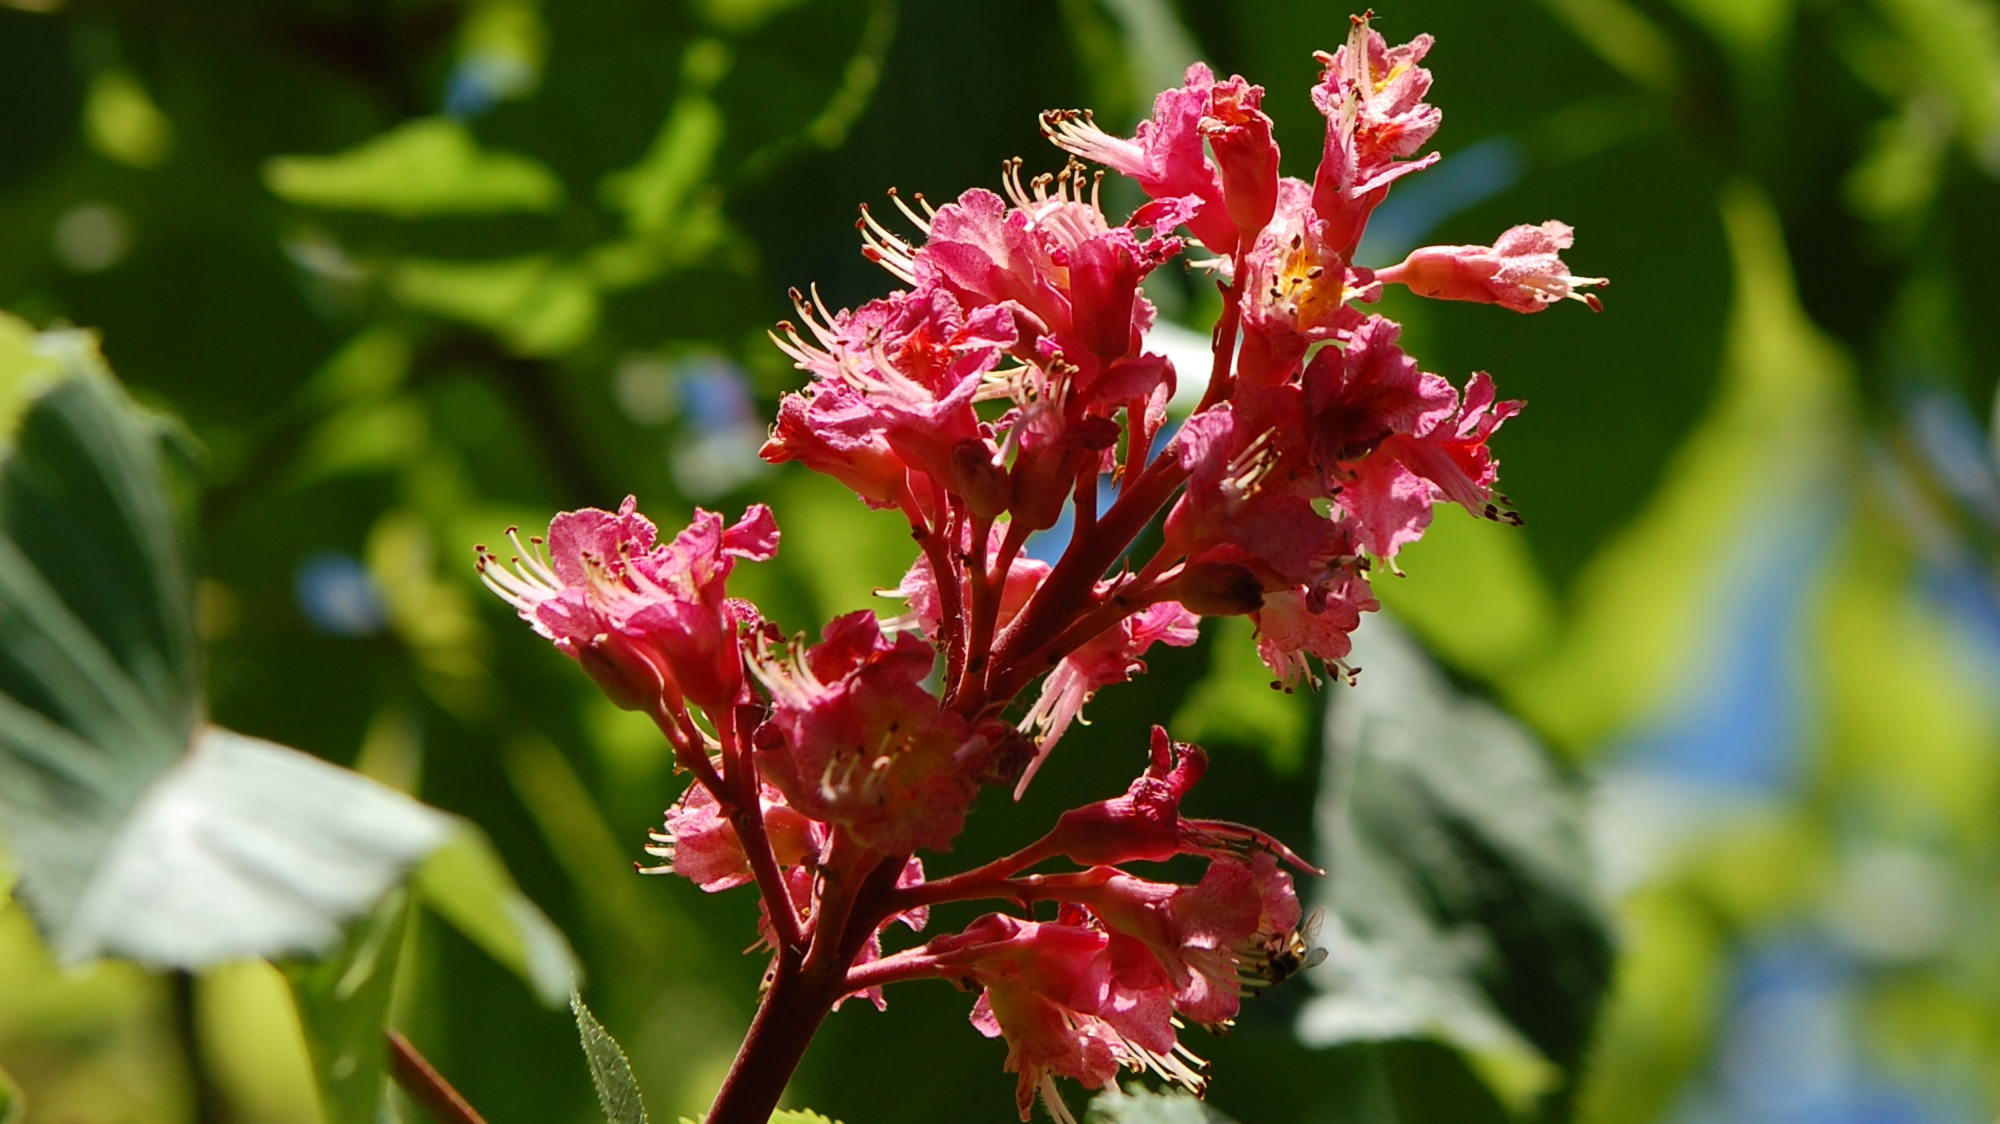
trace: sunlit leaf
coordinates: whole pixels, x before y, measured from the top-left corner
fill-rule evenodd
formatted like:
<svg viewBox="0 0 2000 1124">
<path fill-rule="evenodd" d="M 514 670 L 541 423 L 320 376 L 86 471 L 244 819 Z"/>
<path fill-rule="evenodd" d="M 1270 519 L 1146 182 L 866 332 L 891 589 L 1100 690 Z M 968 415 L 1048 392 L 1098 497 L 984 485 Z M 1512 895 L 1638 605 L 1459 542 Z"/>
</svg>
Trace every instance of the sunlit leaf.
<svg viewBox="0 0 2000 1124">
<path fill-rule="evenodd" d="M 285 969 L 297 1003 L 328 1124 L 374 1124 L 385 1088 L 386 1044 L 383 1035 L 409 913 L 409 892 L 400 888 L 385 896 L 372 912 L 351 924 L 338 951 L 318 961 L 293 963 Z"/>
<path fill-rule="evenodd" d="M 26 1109 L 25 1101 L 18 1086 L 4 1070 L 0 1070 L 0 1124 L 18 1124 L 24 1117 Z"/>
<path fill-rule="evenodd" d="M 405 123 L 346 152 L 327 156 L 288 156 L 274 158 L 265 165 L 265 182 L 272 192 L 291 202 L 316 207 L 383 214 L 398 218 L 553 211 L 564 195 L 560 181 L 543 164 L 519 155 L 482 151 L 462 124 L 447 118 L 425 118 Z"/>
<path fill-rule="evenodd" d="M 1620 535 L 1600 551 L 1574 585 L 1570 620 L 1545 657 L 1497 668 L 1494 674 L 1508 703 L 1565 751 L 1590 746 L 1663 704 L 1693 657 L 1725 574 L 1713 561 L 1740 543 L 1754 504 L 1805 503 L 1827 485 L 1848 426 L 1849 363 L 1800 308 L 1779 223 L 1768 199 L 1750 187 L 1739 187 L 1726 194 L 1721 204 L 1738 275 L 1723 381 L 1711 410 L 1664 469 L 1661 488 Z"/>
<path fill-rule="evenodd" d="M 563 1003 L 580 977 L 580 966 L 562 933 L 518 889 L 489 842 L 469 823 L 460 822 L 447 842 L 418 869 L 416 884 L 423 901 L 499 962 L 526 980 L 541 1000 L 552 1007 Z"/>
<path fill-rule="evenodd" d="M 607 203 L 624 213 L 634 234 L 655 236 L 669 231 L 691 191 L 706 179 L 715 149 L 723 136 L 723 117 L 714 102 L 706 96 L 691 93 L 678 100 L 649 151 L 637 166 L 607 177 L 600 190 Z"/>
<path fill-rule="evenodd" d="M 411 259 L 399 263 L 389 275 L 389 291 L 403 305 L 496 332 L 511 349 L 526 356 L 559 355 L 580 343 L 595 329 L 600 312 L 597 291 L 583 271 L 563 266 L 548 256 L 534 256 L 483 262 L 463 262 Z"/>
<path fill-rule="evenodd" d="M 569 1004 L 575 1019 L 583 1049 L 607 1124 L 647 1124 L 648 1119 L 642 1095 L 624 1050 L 594 1016 L 577 991 L 569 992 Z"/>
<path fill-rule="evenodd" d="M 1558 1088 L 1581 1056 L 1610 975 L 1609 933 L 1596 907 L 1579 794 L 1525 730 L 1488 704 L 1459 696 L 1390 623 L 1371 619 L 1356 636 L 1352 661 L 1363 669 L 1358 686 L 1333 694 L 1328 722 L 1327 763 L 1319 810 L 1322 861 L 1330 871 L 1319 896 L 1328 911 L 1321 936 L 1329 957 L 1314 978 L 1323 990 L 1300 1014 L 1298 1033 L 1313 1044 L 1429 1037 L 1455 1045 L 1501 1098 L 1519 1108 Z"/>
<path fill-rule="evenodd" d="M 134 167 L 151 168 L 163 162 L 173 149 L 173 126 L 135 77 L 121 69 L 101 73 L 92 81 L 86 101 L 84 120 L 86 138 L 94 149 L 106 157 Z"/>
</svg>

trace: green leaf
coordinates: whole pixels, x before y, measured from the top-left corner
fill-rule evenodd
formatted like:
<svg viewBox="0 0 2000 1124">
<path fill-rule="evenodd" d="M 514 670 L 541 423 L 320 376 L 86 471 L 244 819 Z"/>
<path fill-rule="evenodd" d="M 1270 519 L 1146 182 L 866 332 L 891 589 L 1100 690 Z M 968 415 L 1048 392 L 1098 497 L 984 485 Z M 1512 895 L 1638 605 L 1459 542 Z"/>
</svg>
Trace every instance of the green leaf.
<svg viewBox="0 0 2000 1124">
<path fill-rule="evenodd" d="M 416 883 L 424 902 L 495 959 L 526 980 L 544 1003 L 558 1007 L 571 992 L 581 973 L 577 959 L 559 929 L 521 893 L 487 839 L 471 823 L 459 821 L 449 840 L 418 869 Z"/>
<path fill-rule="evenodd" d="M 406 219 L 445 215 L 483 215 L 518 212 L 544 213 L 554 210 L 564 195 L 559 179 L 538 161 L 512 154 L 483 152 L 461 123 L 445 118 L 425 118 L 403 124 L 344 153 L 327 156 L 289 156 L 272 158 L 265 166 L 265 185 L 289 202 L 316 207 L 383 214 Z"/>
<path fill-rule="evenodd" d="M 57 957 L 72 962 L 109 954 L 162 965 L 197 967 L 226 959 L 329 947 L 346 919 L 371 904 L 446 833 L 444 817 L 385 787 L 296 751 L 202 724 L 192 582 L 164 455 L 173 427 L 134 405 L 105 369 L 89 336 L 67 331 L 36 336 L 26 350 L 46 363 L 10 380 L 31 393 L 0 469 L 0 825 L 21 878 L 17 889 Z"/>
<path fill-rule="evenodd" d="M 1168 726 L 1180 737 L 1209 746 L 1231 744 L 1253 749 L 1266 757 L 1275 773 L 1294 776 L 1304 763 L 1309 721 L 1301 698 L 1273 689 L 1272 675 L 1257 654 L 1253 625 L 1245 617 L 1222 617 L 1206 626 L 1214 630 L 1208 650 L 1211 666 L 1171 718 Z"/>
<path fill-rule="evenodd" d="M 409 913 L 410 895 L 400 887 L 384 897 L 372 912 L 349 927 L 340 950 L 322 960 L 289 964 L 285 970 L 296 1000 L 328 1124 L 375 1124 L 385 1090 L 386 1047 L 384 1032 Z"/>
<path fill-rule="evenodd" d="M 616 1041 L 594 1017 L 577 991 L 569 992 L 569 1003 L 577 1025 L 583 1049 L 590 1067 L 593 1082 L 608 1124 L 647 1124 L 648 1119 L 641 1093 L 626 1054 Z"/>
<path fill-rule="evenodd" d="M 584 341 L 596 328 L 600 311 L 598 292 L 584 271 L 561 265 L 545 254 L 485 262 L 463 262 L 411 259 L 399 263 L 388 275 L 390 295 L 405 306 L 483 328 L 498 334 L 510 349 L 525 356 L 559 355 Z"/>
<path fill-rule="evenodd" d="M 1231 1119 L 1195 1096 L 1177 1089 L 1154 1091 L 1135 1081 L 1121 1089 L 1115 1082 L 1108 1085 L 1090 1101 L 1085 1116 L 1086 1124 L 1232 1124 Z"/>
<path fill-rule="evenodd" d="M 161 163 L 171 154 L 174 136 L 171 122 L 159 109 L 136 78 L 123 70 L 111 70 L 98 75 L 92 82 L 84 105 L 84 132 L 88 144 L 103 156 L 136 168 L 151 168 Z"/>
<path fill-rule="evenodd" d="M 18 1086 L 4 1070 L 0 1070 L 0 1124 L 20 1124 L 26 1112 L 26 1103 Z"/>
<path fill-rule="evenodd" d="M 1502 1100 L 1519 1109 L 1562 1087 L 1579 1062 L 1611 975 L 1610 937 L 1596 906 L 1580 796 L 1524 728 L 1487 703 L 1460 696 L 1393 625 L 1372 617 L 1356 635 L 1352 662 L 1363 669 L 1357 687 L 1336 691 L 1329 710 L 1326 768 L 1318 813 L 1327 878 L 1321 887 L 1327 961 L 1314 978 L 1324 989 L 1300 1014 L 1299 1035 L 1313 1045 L 1430 1037 L 1456 1046 Z"/>
</svg>

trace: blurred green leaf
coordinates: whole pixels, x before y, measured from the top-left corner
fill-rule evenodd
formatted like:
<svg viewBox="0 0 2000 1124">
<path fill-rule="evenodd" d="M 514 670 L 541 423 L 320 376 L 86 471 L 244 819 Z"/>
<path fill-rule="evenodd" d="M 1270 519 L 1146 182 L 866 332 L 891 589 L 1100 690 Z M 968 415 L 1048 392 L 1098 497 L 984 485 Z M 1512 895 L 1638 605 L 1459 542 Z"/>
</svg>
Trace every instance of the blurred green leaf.
<svg viewBox="0 0 2000 1124">
<path fill-rule="evenodd" d="M 1850 362 L 1801 309 L 1777 215 L 1760 190 L 1739 184 L 1720 200 L 1738 277 L 1722 384 L 1707 415 L 1666 467 L 1659 490 L 1622 533 L 1601 550 L 1575 582 L 1567 625 L 1543 658 L 1496 664 L 1494 674 L 1508 703 L 1565 751 L 1590 746 L 1661 705 L 1691 660 L 1725 571 L 1712 563 L 1740 542 L 1755 505 L 1805 500 L 1827 485 L 1850 428 Z"/>
<path fill-rule="evenodd" d="M 1231 1119 L 1194 1095 L 1175 1089 L 1156 1091 L 1135 1082 L 1122 1088 L 1112 1081 L 1090 1101 L 1084 1119 L 1087 1124 L 1232 1124 Z"/>
<path fill-rule="evenodd" d="M 496 960 L 526 980 L 540 1000 L 551 1007 L 562 1004 L 580 977 L 579 963 L 562 933 L 521 893 L 491 845 L 475 826 L 460 820 L 448 841 L 419 868 L 415 881 L 422 900 Z"/>
<path fill-rule="evenodd" d="M 1380 574 L 1370 584 L 1378 599 L 1446 661 L 1478 674 L 1498 678 L 1543 653 L 1555 636 L 1558 617 L 1555 595 L 1537 567 L 1525 534 L 1515 527 L 1474 517 L 1455 505 L 1440 505 L 1423 540 L 1409 545 L 1397 559 L 1406 575 Z"/>
<path fill-rule="evenodd" d="M 544 213 L 554 210 L 564 197 L 561 182 L 543 164 L 521 155 L 483 152 L 463 125 L 448 118 L 425 118 L 403 124 L 344 153 L 327 156 L 288 156 L 272 158 L 265 166 L 264 179 L 270 190 L 290 202 L 321 208 L 375 213 L 407 219 L 446 215 L 484 215 L 519 212 Z"/>
<path fill-rule="evenodd" d="M 1322 860 L 1330 872 L 1320 891 L 1327 913 L 1321 938 L 1330 955 L 1315 978 L 1323 990 L 1300 1014 L 1299 1034 L 1315 1045 L 1431 1036 L 1456 1046 L 1502 1100 L 1519 1110 L 1560 1088 L 1581 1057 L 1611 973 L 1609 933 L 1596 907 L 1580 797 L 1525 730 L 1488 704 L 1459 696 L 1390 623 L 1369 619 L 1355 636 L 1353 662 L 1364 668 L 1357 686 L 1334 693 L 1329 712 L 1326 767 L 1319 809 Z"/>
<path fill-rule="evenodd" d="M 580 344 L 596 329 L 599 313 L 598 293 L 583 271 L 560 264 L 546 254 L 486 262 L 464 262 L 409 259 L 396 264 L 388 278 L 389 292 L 403 305 L 493 331 L 516 353 L 531 356 L 558 355 Z"/>
<path fill-rule="evenodd" d="M 19 1124 L 26 1112 L 26 1104 L 18 1086 L 4 1070 L 0 1070 L 0 1124 Z"/>
<path fill-rule="evenodd" d="M 328 1124 L 376 1124 L 385 1091 L 386 1046 L 384 1033 L 411 904 L 407 890 L 399 887 L 383 897 L 374 910 L 350 926 L 338 951 L 318 961 L 290 964 L 286 970 L 300 1016 Z"/>
<path fill-rule="evenodd" d="M 1622 0 L 1543 0 L 1544 6 L 1610 66 L 1635 83 L 1657 93 L 1670 94 L 1678 82 L 1678 62 L 1670 39 L 1644 12 Z"/>
<path fill-rule="evenodd" d="M 690 93 L 679 98 L 647 154 L 636 166 L 604 178 L 600 191 L 607 204 L 623 213 L 633 234 L 658 237 L 671 229 L 691 192 L 707 179 L 715 150 L 723 137 L 724 122 L 720 110 L 708 96 Z"/>
<path fill-rule="evenodd" d="M 110 70 L 93 79 L 86 101 L 84 116 L 85 135 L 92 148 L 108 158 L 137 168 L 149 168 L 161 164 L 171 152 L 174 138 L 172 124 L 155 104 L 135 77 L 123 70 Z"/>
<path fill-rule="evenodd" d="M 1677 0 L 1678 6 L 1700 23 L 1725 46 L 1742 55 L 1754 56 L 1773 48 L 1788 25 L 1794 12 L 1795 0 Z"/>
<path fill-rule="evenodd" d="M 21 875 L 20 891 L 58 957 L 75 963 L 109 953 L 154 964 L 193 967 L 237 957 L 325 947 L 338 937 L 338 924 L 373 901 L 443 837 L 443 817 L 371 781 L 298 752 L 197 722 L 201 708 L 192 585 L 161 444 L 168 425 L 129 402 L 82 333 L 50 333 L 32 347 L 60 361 L 63 374 L 31 400 L 0 471 L 0 818 Z"/>
<path fill-rule="evenodd" d="M 624 1050 L 596 1019 L 577 991 L 570 990 L 569 1001 L 592 1077 L 607 1124 L 647 1124 L 648 1119 L 642 1095 Z"/>
<path fill-rule="evenodd" d="M 546 31 L 535 0 L 482 0 L 469 6 L 458 35 L 460 70 L 474 72 L 461 78 L 478 82 L 486 95 L 498 99 L 520 98 L 532 93 L 539 84 L 546 51 Z"/>
<path fill-rule="evenodd" d="M 1876 0 L 1875 6 L 1916 54 L 1916 76 L 1920 84 L 1942 92 L 1950 101 L 1950 110 L 1974 152 L 1983 158 L 1989 170 L 2000 168 L 2000 63 L 2000 17 L 1991 4 L 1973 0 Z"/>
<path fill-rule="evenodd" d="M 1256 652 L 1254 625 L 1245 617 L 1212 618 L 1205 626 L 1213 631 L 1209 649 L 1210 666 L 1207 675 L 1194 686 L 1168 724 L 1178 737 L 1206 745 L 1231 744 L 1251 749 L 1265 756 L 1276 773 L 1295 776 L 1304 763 L 1308 717 L 1298 697 L 1273 689 L 1273 677 Z"/>
</svg>

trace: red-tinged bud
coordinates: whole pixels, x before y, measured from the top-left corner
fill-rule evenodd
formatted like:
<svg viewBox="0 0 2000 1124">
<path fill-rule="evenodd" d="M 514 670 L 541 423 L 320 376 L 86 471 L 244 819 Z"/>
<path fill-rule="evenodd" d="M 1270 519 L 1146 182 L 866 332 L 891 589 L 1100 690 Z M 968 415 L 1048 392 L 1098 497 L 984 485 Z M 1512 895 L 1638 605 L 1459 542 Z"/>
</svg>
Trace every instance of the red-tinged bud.
<svg viewBox="0 0 2000 1124">
<path fill-rule="evenodd" d="M 981 518 L 993 519 L 1008 509 L 1011 498 L 1010 479 L 1005 469 L 994 462 L 991 448 L 985 441 L 969 438 L 956 442 L 951 451 L 951 461 L 955 476 L 955 491 L 964 498 L 973 514 Z"/>
<path fill-rule="evenodd" d="M 1189 562 L 1165 592 L 1193 612 L 1202 616 L 1227 616 L 1251 613 L 1262 606 L 1264 597 L 1263 583 L 1248 566 L 1235 562 L 1204 562 Z"/>
<path fill-rule="evenodd" d="M 1178 802 L 1206 770 L 1206 753 L 1197 745 L 1173 742 L 1163 727 L 1153 727 L 1151 761 L 1146 771 L 1132 783 L 1126 795 L 1065 812 L 1041 847 L 1050 853 L 1064 854 L 1079 864 L 1110 866 L 1131 861 L 1163 861 L 1182 851 Z"/>
<path fill-rule="evenodd" d="M 1219 167 L 1226 209 L 1238 232 L 1238 246 L 1248 245 L 1272 218 L 1277 204 L 1279 176 L 1279 150 L 1272 136 L 1272 121 L 1258 109 L 1263 90 L 1236 77 L 1212 87 L 1208 112 L 1199 125 Z"/>
<path fill-rule="evenodd" d="M 649 713 L 665 698 L 671 706 L 679 706 L 679 693 L 668 676 L 649 659 L 645 649 L 620 633 L 612 632 L 600 635 L 589 642 L 575 645 L 575 653 L 580 667 L 614 704 L 622 709 Z"/>
<path fill-rule="evenodd" d="M 1534 313 L 1566 298 L 1579 301 L 1599 312 L 1602 306 L 1597 296 L 1580 290 L 1607 284 L 1606 278 L 1581 277 L 1570 273 L 1559 254 L 1573 245 L 1573 229 L 1558 221 L 1521 226 L 1509 229 L 1491 246 L 1435 246 L 1416 249 L 1399 265 L 1376 273 L 1381 282 L 1404 284 L 1417 294 L 1438 299 L 1494 303 L 1518 312 Z"/>
<path fill-rule="evenodd" d="M 1081 241 L 1070 253 L 1069 272 L 1072 319 L 1075 335 L 1105 363 L 1134 351 L 1133 306 L 1142 270 L 1129 248 L 1113 239 L 1100 237 Z"/>
</svg>

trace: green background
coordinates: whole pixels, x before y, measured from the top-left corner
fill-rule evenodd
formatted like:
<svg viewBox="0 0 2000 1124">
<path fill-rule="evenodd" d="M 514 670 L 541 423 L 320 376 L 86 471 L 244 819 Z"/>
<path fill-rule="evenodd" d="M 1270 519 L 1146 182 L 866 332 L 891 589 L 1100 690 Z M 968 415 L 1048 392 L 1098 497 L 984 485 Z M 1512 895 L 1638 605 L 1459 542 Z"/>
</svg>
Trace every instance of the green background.
<svg viewBox="0 0 2000 1124">
<path fill-rule="evenodd" d="M 6 0 L 0 16 L 0 306 L 34 323 L 87 325 L 133 394 L 184 419 L 207 452 L 196 552 L 214 720 L 352 766 L 477 822 L 586 961 L 585 996 L 628 1052 L 657 1119 L 705 1108 L 755 1000 L 754 900 L 629 873 L 678 784 L 647 724 L 612 708 L 472 579 L 472 544 L 634 492 L 657 520 L 769 501 L 786 535 L 777 561 L 743 570 L 739 590 L 792 631 L 865 603 L 909 563 L 907 532 L 819 479 L 754 464 L 764 418 L 801 376 L 763 338 L 798 286 L 853 305 L 891 284 L 857 254 L 853 207 L 892 186 L 940 200 L 995 181 L 1003 157 L 1060 165 L 1034 126 L 1040 109 L 1084 105 L 1123 128 L 1196 56 L 1265 86 L 1289 174 L 1310 178 L 1324 126 L 1306 94 L 1348 13 L 1320 3 L 550 0 L 187 0 L 172 4 Z M 2000 11 L 1978 0 L 1416 0 L 1376 8 L 1391 43 L 1430 31 L 1443 164 L 1400 185 L 1372 231 L 1379 265 L 1419 242 L 1486 243 L 1511 224 L 1561 218 L 1579 230 L 1572 268 L 1612 279 L 1603 316 L 1385 300 L 1413 355 L 1456 382 L 1481 369 L 1530 406 L 1495 441 L 1524 530 L 1446 515 L 1377 592 L 1465 691 L 1507 707 L 1596 795 L 1599 879 L 1620 952 L 1615 985 L 1572 1094 L 1515 1112 L 1606 1121 L 1974 1121 L 2000 1110 L 2000 979 L 1993 970 L 2000 719 L 1993 412 L 2000 342 Z M 311 1087 L 282 980 L 262 964 L 217 969 L 184 988 L 121 964 L 58 974 L 13 908 L 0 914 L 0 1060 L 38 1121 L 314 1120 Z M 1104 692 L 1022 805 L 989 796 L 949 865 L 1020 844 L 1060 809 L 1120 790 L 1140 764 L 1146 725 L 1167 718 L 1217 752 L 1193 809 L 1313 844 L 1322 695 L 1275 696 L 1234 635 L 1152 658 L 1148 677 Z M 1214 1063 L 1213 1105 L 1243 1122 L 1506 1119 L 1506 1083 L 1462 1040 L 1309 1047 L 1293 1029 L 1313 985 L 1295 982 L 1248 1005 L 1234 1036 L 1194 1043 Z M 493 1122 L 593 1119 L 596 1106 L 572 1024 L 452 930 L 420 917 L 406 946 L 394 1017 Z M 881 1015 L 858 1003 L 828 1021 L 790 1098 L 848 1123 L 1012 1119 L 1012 1079 L 949 987 L 903 986 Z M 1215 299 L 1172 269 L 1151 287 L 1167 317 L 1204 330 Z M 206 1086 L 183 1064 L 190 1024 Z"/>
</svg>

